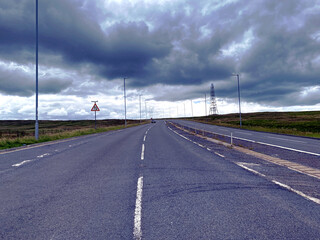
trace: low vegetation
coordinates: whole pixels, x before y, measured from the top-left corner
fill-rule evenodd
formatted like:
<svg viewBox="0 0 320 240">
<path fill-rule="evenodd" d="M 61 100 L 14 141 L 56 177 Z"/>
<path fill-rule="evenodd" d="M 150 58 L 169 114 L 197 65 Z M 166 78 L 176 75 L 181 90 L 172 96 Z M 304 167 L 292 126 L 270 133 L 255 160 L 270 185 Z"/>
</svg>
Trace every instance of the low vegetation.
<svg viewBox="0 0 320 240">
<path fill-rule="evenodd" d="M 308 111 L 304 112 L 271 112 L 249 113 L 242 114 L 242 128 L 250 130 L 253 130 L 269 132 L 286 134 L 293 135 L 320 138 L 320 111 Z M 215 115 L 204 117 L 198 117 L 192 118 L 192 120 L 216 125 L 239 128 L 239 114 L 226 114 L 224 115 Z"/>
<path fill-rule="evenodd" d="M 7 120 L 9 121 L 0 121 L 0 149 L 4 149 L 22 146 L 25 145 L 50 141 L 68 138 L 97 133 L 119 129 L 124 128 L 124 120 L 97 120 L 97 129 L 94 129 L 95 122 L 90 120 L 72 121 L 39 121 L 39 141 L 35 140 L 34 134 L 35 130 L 35 123 L 34 121 Z M 128 127 L 138 125 L 140 121 L 127 120 Z"/>
</svg>

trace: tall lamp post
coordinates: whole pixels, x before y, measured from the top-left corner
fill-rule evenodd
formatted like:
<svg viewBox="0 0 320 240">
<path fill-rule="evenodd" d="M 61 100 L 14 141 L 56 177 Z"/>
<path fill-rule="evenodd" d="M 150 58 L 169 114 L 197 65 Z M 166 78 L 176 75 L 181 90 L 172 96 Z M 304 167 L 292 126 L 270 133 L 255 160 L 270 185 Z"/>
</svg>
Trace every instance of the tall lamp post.
<svg viewBox="0 0 320 240">
<path fill-rule="evenodd" d="M 146 121 L 147 119 L 147 100 L 145 100 L 145 111 Z"/>
<path fill-rule="evenodd" d="M 126 112 L 126 93 L 125 82 L 126 78 L 124 78 L 124 99 L 125 113 L 125 127 L 127 127 Z"/>
<path fill-rule="evenodd" d="M 39 132 L 38 115 L 38 0 L 36 0 L 36 114 L 35 131 L 35 139 L 38 140 L 39 138 Z"/>
<path fill-rule="evenodd" d="M 205 116 L 207 116 L 207 107 L 206 94 L 205 95 Z"/>
<path fill-rule="evenodd" d="M 139 96 L 139 103 L 140 117 L 140 124 L 141 122 L 141 93 Z"/>
<path fill-rule="evenodd" d="M 233 76 L 237 76 L 238 84 L 238 95 L 239 109 L 240 123 L 240 127 L 242 127 L 241 111 L 241 107 L 240 94 L 240 87 L 239 78 L 239 74 L 233 74 Z"/>
</svg>

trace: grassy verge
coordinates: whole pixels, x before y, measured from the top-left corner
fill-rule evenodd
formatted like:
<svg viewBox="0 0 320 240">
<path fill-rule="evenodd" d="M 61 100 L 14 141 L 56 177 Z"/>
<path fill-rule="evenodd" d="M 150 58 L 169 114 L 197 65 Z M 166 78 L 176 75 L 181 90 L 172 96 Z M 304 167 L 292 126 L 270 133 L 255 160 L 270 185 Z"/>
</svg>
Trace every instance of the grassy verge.
<svg viewBox="0 0 320 240">
<path fill-rule="evenodd" d="M 320 138 L 320 111 L 312 111 L 310 112 L 274 112 L 254 113 L 250 113 L 242 114 L 242 128 L 245 129 L 259 131 L 292 135 L 309 137 Z M 204 123 L 222 126 L 230 127 L 239 128 L 239 114 L 227 114 L 225 115 L 216 115 L 205 117 L 200 117 L 189 119 L 190 120 L 196 121 Z"/>
<path fill-rule="evenodd" d="M 118 126 L 114 126 L 97 128 L 96 130 L 92 128 L 88 128 L 73 130 L 57 133 L 41 135 L 40 134 L 38 142 L 33 136 L 29 136 L 17 138 L 1 138 L 0 141 L 0 149 L 6 149 L 28 145 L 32 144 L 45 142 L 57 140 L 70 138 L 75 137 L 92 134 L 110 131 L 115 130 L 122 129 L 125 127 L 122 125 Z M 139 124 L 131 124 L 126 127 L 131 127 L 141 125 Z"/>
</svg>

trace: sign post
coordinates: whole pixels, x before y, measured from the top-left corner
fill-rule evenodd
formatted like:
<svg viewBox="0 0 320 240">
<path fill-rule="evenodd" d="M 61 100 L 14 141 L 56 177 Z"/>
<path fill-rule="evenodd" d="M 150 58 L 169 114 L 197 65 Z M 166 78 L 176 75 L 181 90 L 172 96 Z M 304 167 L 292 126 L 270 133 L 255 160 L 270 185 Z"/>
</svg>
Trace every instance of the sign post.
<svg viewBox="0 0 320 240">
<path fill-rule="evenodd" d="M 92 111 L 94 111 L 95 113 L 95 130 L 96 128 L 96 112 L 99 111 L 101 110 L 99 108 L 96 103 L 97 102 L 99 101 L 92 101 L 90 102 L 94 102 L 94 104 L 91 110 Z"/>
</svg>

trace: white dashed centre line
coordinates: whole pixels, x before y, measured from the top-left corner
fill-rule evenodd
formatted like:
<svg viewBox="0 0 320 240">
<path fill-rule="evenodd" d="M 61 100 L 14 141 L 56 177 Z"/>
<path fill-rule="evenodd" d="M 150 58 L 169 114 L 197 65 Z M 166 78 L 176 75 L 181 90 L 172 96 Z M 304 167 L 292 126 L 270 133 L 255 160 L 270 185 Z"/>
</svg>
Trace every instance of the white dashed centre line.
<svg viewBox="0 0 320 240">
<path fill-rule="evenodd" d="M 225 158 L 225 156 L 216 152 L 214 152 L 215 154 L 223 158 Z"/>
<path fill-rule="evenodd" d="M 141 160 L 144 160 L 144 156 L 145 146 L 146 145 L 142 144 L 141 158 Z"/>
<path fill-rule="evenodd" d="M 141 221 L 142 203 L 142 199 L 143 181 L 143 176 L 142 176 L 138 178 L 137 187 L 136 199 L 135 208 L 134 225 L 134 229 L 133 233 L 134 237 L 135 240 L 141 240 L 142 236 L 141 225 Z"/>
<path fill-rule="evenodd" d="M 18 167 L 24 164 L 32 161 L 33 160 L 25 160 L 25 161 L 12 165 L 14 167 Z"/>
<path fill-rule="evenodd" d="M 48 153 L 43 154 L 36 157 L 38 158 L 42 158 L 51 154 Z"/>
</svg>

